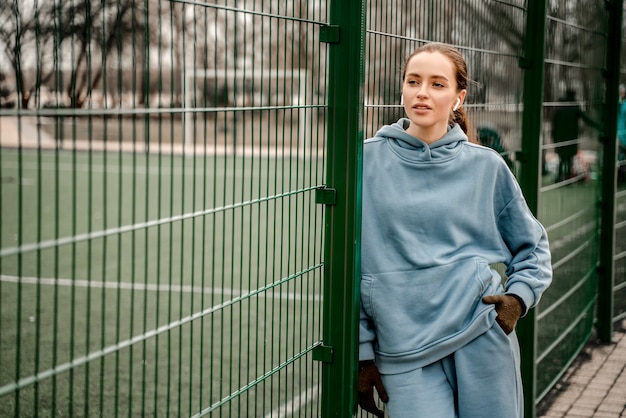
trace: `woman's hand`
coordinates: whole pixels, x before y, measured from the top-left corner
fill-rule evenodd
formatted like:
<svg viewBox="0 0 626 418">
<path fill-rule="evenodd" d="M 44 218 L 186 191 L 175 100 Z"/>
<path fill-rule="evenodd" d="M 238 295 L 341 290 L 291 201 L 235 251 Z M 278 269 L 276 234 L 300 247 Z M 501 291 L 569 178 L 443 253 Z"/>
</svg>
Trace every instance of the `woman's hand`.
<svg viewBox="0 0 626 418">
<path fill-rule="evenodd" d="M 384 412 L 378 409 L 373 397 L 373 389 L 375 387 L 381 400 L 386 403 L 389 399 L 388 395 L 384 387 L 378 370 L 373 360 L 359 361 L 358 388 L 358 402 L 362 409 L 375 415 L 379 418 L 384 418 Z"/>
<path fill-rule="evenodd" d="M 503 294 L 497 294 L 499 295 L 483 296 L 482 301 L 487 304 L 494 304 L 497 315 L 496 321 L 508 336 L 513 331 L 517 322 L 523 313 L 523 308 L 521 302 L 514 296 Z"/>
</svg>

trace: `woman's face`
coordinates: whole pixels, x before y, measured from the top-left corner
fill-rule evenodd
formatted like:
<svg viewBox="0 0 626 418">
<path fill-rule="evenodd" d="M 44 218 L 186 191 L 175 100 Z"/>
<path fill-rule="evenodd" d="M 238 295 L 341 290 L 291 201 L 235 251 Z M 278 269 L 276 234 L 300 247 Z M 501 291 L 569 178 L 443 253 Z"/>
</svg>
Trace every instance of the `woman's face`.
<svg viewBox="0 0 626 418">
<path fill-rule="evenodd" d="M 460 100 L 459 107 L 462 103 L 466 94 L 466 90 L 457 91 L 456 72 L 453 62 L 440 52 L 421 52 L 411 58 L 407 65 L 405 77 L 402 88 L 402 94 L 405 111 L 411 122 L 407 132 L 429 143 L 436 141 L 446 134 L 451 111 L 455 106 L 458 98 Z"/>
</svg>

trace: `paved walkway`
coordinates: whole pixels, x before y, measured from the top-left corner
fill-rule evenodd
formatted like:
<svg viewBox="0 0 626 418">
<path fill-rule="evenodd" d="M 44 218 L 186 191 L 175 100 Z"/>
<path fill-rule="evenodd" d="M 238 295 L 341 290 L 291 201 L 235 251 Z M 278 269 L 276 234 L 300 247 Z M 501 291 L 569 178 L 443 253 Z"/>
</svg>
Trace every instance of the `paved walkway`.
<svg viewBox="0 0 626 418">
<path fill-rule="evenodd" d="M 583 350 L 570 368 L 559 382 L 538 406 L 537 413 L 537 418 L 617 418 L 626 417 L 626 320 L 624 320 L 613 335 L 613 343 L 605 344 L 592 339 Z"/>
</svg>

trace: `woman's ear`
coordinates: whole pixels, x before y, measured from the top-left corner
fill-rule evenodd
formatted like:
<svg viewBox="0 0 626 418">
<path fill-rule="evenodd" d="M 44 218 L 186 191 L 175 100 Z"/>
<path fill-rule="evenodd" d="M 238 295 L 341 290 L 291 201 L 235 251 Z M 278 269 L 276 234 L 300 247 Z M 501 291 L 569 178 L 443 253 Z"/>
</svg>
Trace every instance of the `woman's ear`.
<svg viewBox="0 0 626 418">
<path fill-rule="evenodd" d="M 458 98 L 457 96 L 457 99 L 453 108 L 453 111 L 456 111 L 464 102 L 465 97 L 467 93 L 467 90 L 464 89 L 460 91 L 460 94 Z"/>
</svg>

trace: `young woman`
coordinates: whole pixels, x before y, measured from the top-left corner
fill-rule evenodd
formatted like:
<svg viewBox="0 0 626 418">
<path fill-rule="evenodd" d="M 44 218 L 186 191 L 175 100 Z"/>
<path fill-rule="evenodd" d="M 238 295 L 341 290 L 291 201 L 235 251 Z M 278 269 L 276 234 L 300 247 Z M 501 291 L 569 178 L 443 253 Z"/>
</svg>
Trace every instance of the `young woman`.
<svg viewBox="0 0 626 418">
<path fill-rule="evenodd" d="M 359 370 L 359 403 L 363 409 L 382 417 L 373 400 L 373 387 L 377 389 L 392 418 L 436 417 L 524 417 L 518 343 L 514 330 L 517 320 L 537 303 L 553 277 L 546 231 L 530 212 L 517 182 L 503 159 L 493 150 L 476 144 L 473 130 L 463 108 L 468 80 L 466 63 L 458 50 L 445 44 L 431 43 L 418 48 L 407 60 L 402 76 L 402 97 L 407 117 L 382 128 L 364 143 L 362 227 L 362 262 Z M 490 265 L 503 262 L 507 267 L 505 284 Z"/>
</svg>

